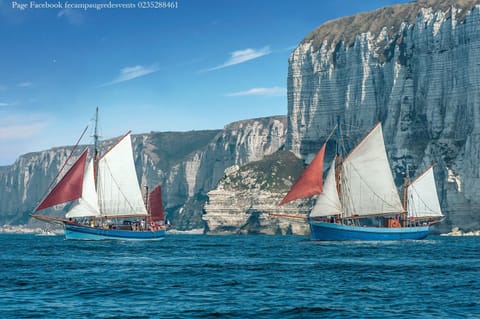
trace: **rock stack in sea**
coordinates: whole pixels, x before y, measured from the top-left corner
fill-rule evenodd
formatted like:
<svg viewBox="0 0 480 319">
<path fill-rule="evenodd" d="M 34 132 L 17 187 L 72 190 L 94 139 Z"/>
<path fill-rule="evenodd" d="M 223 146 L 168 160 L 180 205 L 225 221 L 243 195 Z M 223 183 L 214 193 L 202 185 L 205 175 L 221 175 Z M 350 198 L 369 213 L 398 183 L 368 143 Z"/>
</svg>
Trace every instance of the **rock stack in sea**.
<svg viewBox="0 0 480 319">
<path fill-rule="evenodd" d="M 262 160 L 250 163 L 241 167 L 237 165 L 227 168 L 223 177 L 216 188 L 208 193 L 209 200 L 205 205 L 205 214 L 203 218 L 207 225 L 207 233 L 214 234 L 295 234 L 304 235 L 309 232 L 308 224 L 304 218 L 309 209 L 310 205 L 304 200 L 300 210 L 297 205 L 288 204 L 283 206 L 277 206 L 283 197 L 304 168 L 303 162 L 290 151 L 280 151 L 266 157 Z M 299 216 L 297 218 L 287 218 L 275 216 L 275 214 L 286 214 Z"/>
</svg>

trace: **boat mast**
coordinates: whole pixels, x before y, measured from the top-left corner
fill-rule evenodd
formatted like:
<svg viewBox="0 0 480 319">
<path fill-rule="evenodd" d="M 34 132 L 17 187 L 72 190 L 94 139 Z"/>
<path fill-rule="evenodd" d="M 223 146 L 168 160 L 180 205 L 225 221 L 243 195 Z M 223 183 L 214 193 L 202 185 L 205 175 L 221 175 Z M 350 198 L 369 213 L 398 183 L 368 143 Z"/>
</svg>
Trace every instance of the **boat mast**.
<svg viewBox="0 0 480 319">
<path fill-rule="evenodd" d="M 146 221 L 146 225 L 148 225 L 150 223 L 151 219 L 151 214 L 149 202 L 149 189 L 147 184 L 145 187 L 145 207 L 147 212 Z"/>
<path fill-rule="evenodd" d="M 99 156 L 98 143 L 99 138 L 98 131 L 98 105 L 96 108 L 95 120 L 94 135 L 93 134 L 94 140 L 94 153 L 93 157 L 94 169 L 94 176 L 95 186 L 97 186 L 98 166 L 98 160 Z"/>
<path fill-rule="evenodd" d="M 95 118 L 94 135 L 93 134 L 94 140 L 94 147 L 93 162 L 93 166 L 94 182 L 95 188 L 97 191 L 98 169 L 98 160 L 99 156 L 98 143 L 99 138 L 98 131 L 98 105 L 96 108 Z M 93 220 L 93 224 L 95 224 L 95 217 L 93 217 L 92 222 Z"/>
<path fill-rule="evenodd" d="M 406 227 L 406 223 L 408 219 L 407 204 L 407 188 L 409 184 L 409 173 L 408 164 L 406 158 L 406 156 L 403 157 L 405 172 L 403 187 L 403 205 L 404 211 L 402 215 L 404 216 L 403 228 L 404 227 Z"/>
<path fill-rule="evenodd" d="M 408 164 L 407 164 L 405 156 L 404 157 L 405 174 L 404 178 L 403 189 L 403 203 L 404 211 L 408 210 L 407 209 L 407 189 L 409 178 Z"/>
<path fill-rule="evenodd" d="M 335 173 L 336 187 L 339 199 L 341 199 L 341 173 L 342 165 L 341 134 L 341 130 L 340 125 L 341 119 L 340 115 L 338 115 L 337 120 L 337 132 L 336 147 L 335 168 Z M 337 214 L 337 218 L 341 218 L 341 214 Z"/>
</svg>

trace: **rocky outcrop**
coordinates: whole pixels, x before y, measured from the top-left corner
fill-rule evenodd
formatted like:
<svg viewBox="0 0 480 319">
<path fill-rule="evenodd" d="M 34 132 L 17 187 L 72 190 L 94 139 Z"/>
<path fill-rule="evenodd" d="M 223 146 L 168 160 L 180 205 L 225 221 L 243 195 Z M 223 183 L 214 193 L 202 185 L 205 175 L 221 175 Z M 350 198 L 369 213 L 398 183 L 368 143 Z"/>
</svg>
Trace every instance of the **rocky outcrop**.
<svg viewBox="0 0 480 319">
<path fill-rule="evenodd" d="M 403 172 L 403 156 L 407 158 L 414 176 L 433 163 L 437 163 L 435 171 L 441 203 L 447 216 L 444 232 L 455 226 L 467 230 L 480 229 L 480 172 L 478 163 L 480 159 L 480 47 L 480 8 L 475 1 L 440 1 L 420 1 L 380 9 L 372 12 L 335 20 L 320 27 L 305 38 L 290 56 L 288 75 L 288 133 L 286 147 L 307 160 L 317 151 L 335 126 L 339 114 L 342 118 L 342 130 L 349 137 L 346 141 L 350 147 L 378 121 L 383 123 L 387 150 L 400 186 Z"/>
<path fill-rule="evenodd" d="M 480 230 L 468 232 L 464 232 L 460 229 L 458 227 L 454 227 L 449 233 L 444 233 L 440 235 L 445 236 L 452 236 L 456 237 L 463 236 L 480 236 Z"/>
<path fill-rule="evenodd" d="M 203 228 L 204 224 L 201 217 L 207 192 L 215 187 L 227 167 L 234 165 L 241 165 L 257 160 L 276 151 L 284 145 L 286 133 L 286 116 L 274 116 L 272 117 L 240 121 L 228 125 L 222 130 L 179 132 L 156 132 L 132 136 L 135 162 L 141 185 L 153 186 L 159 183 L 163 185 L 164 202 L 168 217 L 178 229 L 186 229 Z M 45 151 L 23 155 L 11 166 L 0 168 L 0 224 L 24 224 L 29 222 L 28 215 L 43 196 L 49 185 L 71 152 L 72 147 L 61 147 Z M 113 141 L 107 141 L 103 146 L 107 146 Z"/>
<path fill-rule="evenodd" d="M 295 234 L 304 235 L 309 233 L 308 223 L 303 219 L 308 211 L 308 205 L 303 204 L 303 209 L 299 209 L 296 205 L 287 205 L 279 207 L 278 204 L 304 168 L 304 163 L 289 151 L 279 151 L 261 160 L 241 166 L 235 165 L 225 169 L 225 175 L 220 181 L 218 187 L 207 194 L 209 199 L 205 206 L 205 214 L 203 218 L 207 225 L 206 231 L 211 234 Z M 277 217 L 273 214 L 286 214 L 299 216 L 297 218 L 289 218 Z"/>
</svg>

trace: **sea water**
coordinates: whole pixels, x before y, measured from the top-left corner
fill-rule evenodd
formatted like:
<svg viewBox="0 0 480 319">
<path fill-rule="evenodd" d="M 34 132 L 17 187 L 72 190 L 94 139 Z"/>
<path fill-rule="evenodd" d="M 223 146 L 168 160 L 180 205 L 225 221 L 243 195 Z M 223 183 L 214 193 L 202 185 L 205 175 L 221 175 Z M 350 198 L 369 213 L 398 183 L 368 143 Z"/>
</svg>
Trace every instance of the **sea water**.
<svg viewBox="0 0 480 319">
<path fill-rule="evenodd" d="M 62 236 L 42 237 L 31 235 L 0 235 L 0 318 L 288 318 L 480 318 L 480 237 L 431 237 L 422 241 L 384 242 L 312 242 L 308 238 L 297 236 L 231 236 L 167 235 L 165 240 L 158 242 L 90 241 L 65 241 Z"/>
</svg>

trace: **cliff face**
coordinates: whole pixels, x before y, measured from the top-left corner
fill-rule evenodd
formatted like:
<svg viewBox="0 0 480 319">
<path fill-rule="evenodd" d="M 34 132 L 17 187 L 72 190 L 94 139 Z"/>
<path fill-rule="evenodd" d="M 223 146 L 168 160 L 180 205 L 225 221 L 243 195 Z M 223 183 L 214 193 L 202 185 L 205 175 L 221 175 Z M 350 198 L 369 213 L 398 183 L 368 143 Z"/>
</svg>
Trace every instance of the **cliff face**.
<svg viewBox="0 0 480 319">
<path fill-rule="evenodd" d="M 151 179 L 155 174 L 164 176 L 163 183 L 165 191 L 164 200 L 167 210 L 172 213 L 169 216 L 177 229 L 183 229 L 204 228 L 204 222 L 201 218 L 204 204 L 207 199 L 207 193 L 216 186 L 219 180 L 223 177 L 225 169 L 233 165 L 243 165 L 252 161 L 260 160 L 266 155 L 272 154 L 285 144 L 286 132 L 286 116 L 281 116 L 235 122 L 226 126 L 224 130 L 218 131 L 206 145 L 190 153 L 181 161 L 174 163 L 166 170 L 156 168 L 159 160 L 144 148 L 141 162 L 137 162 L 138 166 L 151 171 L 142 173 L 142 180 Z"/>
<path fill-rule="evenodd" d="M 335 126 L 338 114 L 342 116 L 342 129 L 349 138 L 350 145 L 357 141 L 379 120 L 383 123 L 386 146 L 399 185 L 401 181 L 403 155 L 407 157 L 413 175 L 417 175 L 432 163 L 438 163 L 435 170 L 439 194 L 447 219 L 444 227 L 456 226 L 468 230 L 480 228 L 480 177 L 479 173 L 480 147 L 480 19 L 480 8 L 475 1 L 421 1 L 413 3 L 385 8 L 376 11 L 333 21 L 320 27 L 305 38 L 290 56 L 288 79 L 288 132 L 286 148 L 305 158 L 311 157 L 320 147 Z"/>
<path fill-rule="evenodd" d="M 56 176 L 61 167 L 68 157 L 73 148 L 66 147 L 64 148 L 57 148 L 42 152 L 35 153 L 31 153 L 21 156 L 12 166 L 4 167 L 0 173 L 0 213 L 0 223 L 19 224 L 23 224 L 28 222 L 28 215 L 40 199 L 44 197 L 45 191 L 48 187 L 50 183 Z M 70 165 L 74 162 L 70 160 Z"/>
<path fill-rule="evenodd" d="M 204 228 L 204 223 L 201 218 L 204 203 L 207 199 L 206 193 L 212 189 L 223 175 L 225 168 L 234 165 L 242 165 L 262 158 L 274 152 L 284 145 L 286 133 L 286 116 L 281 116 L 241 121 L 230 124 L 222 130 L 179 132 L 164 132 L 136 135 L 132 136 L 135 162 L 140 184 L 151 186 L 162 183 L 164 204 L 166 208 L 168 217 L 178 229 Z M 0 224 L 24 224 L 29 222 L 28 215 L 43 196 L 46 190 L 71 151 L 72 147 L 61 147 L 45 151 L 23 155 L 11 166 L 0 168 Z M 101 147 L 105 147 L 114 141 L 106 141 Z"/>
</svg>

